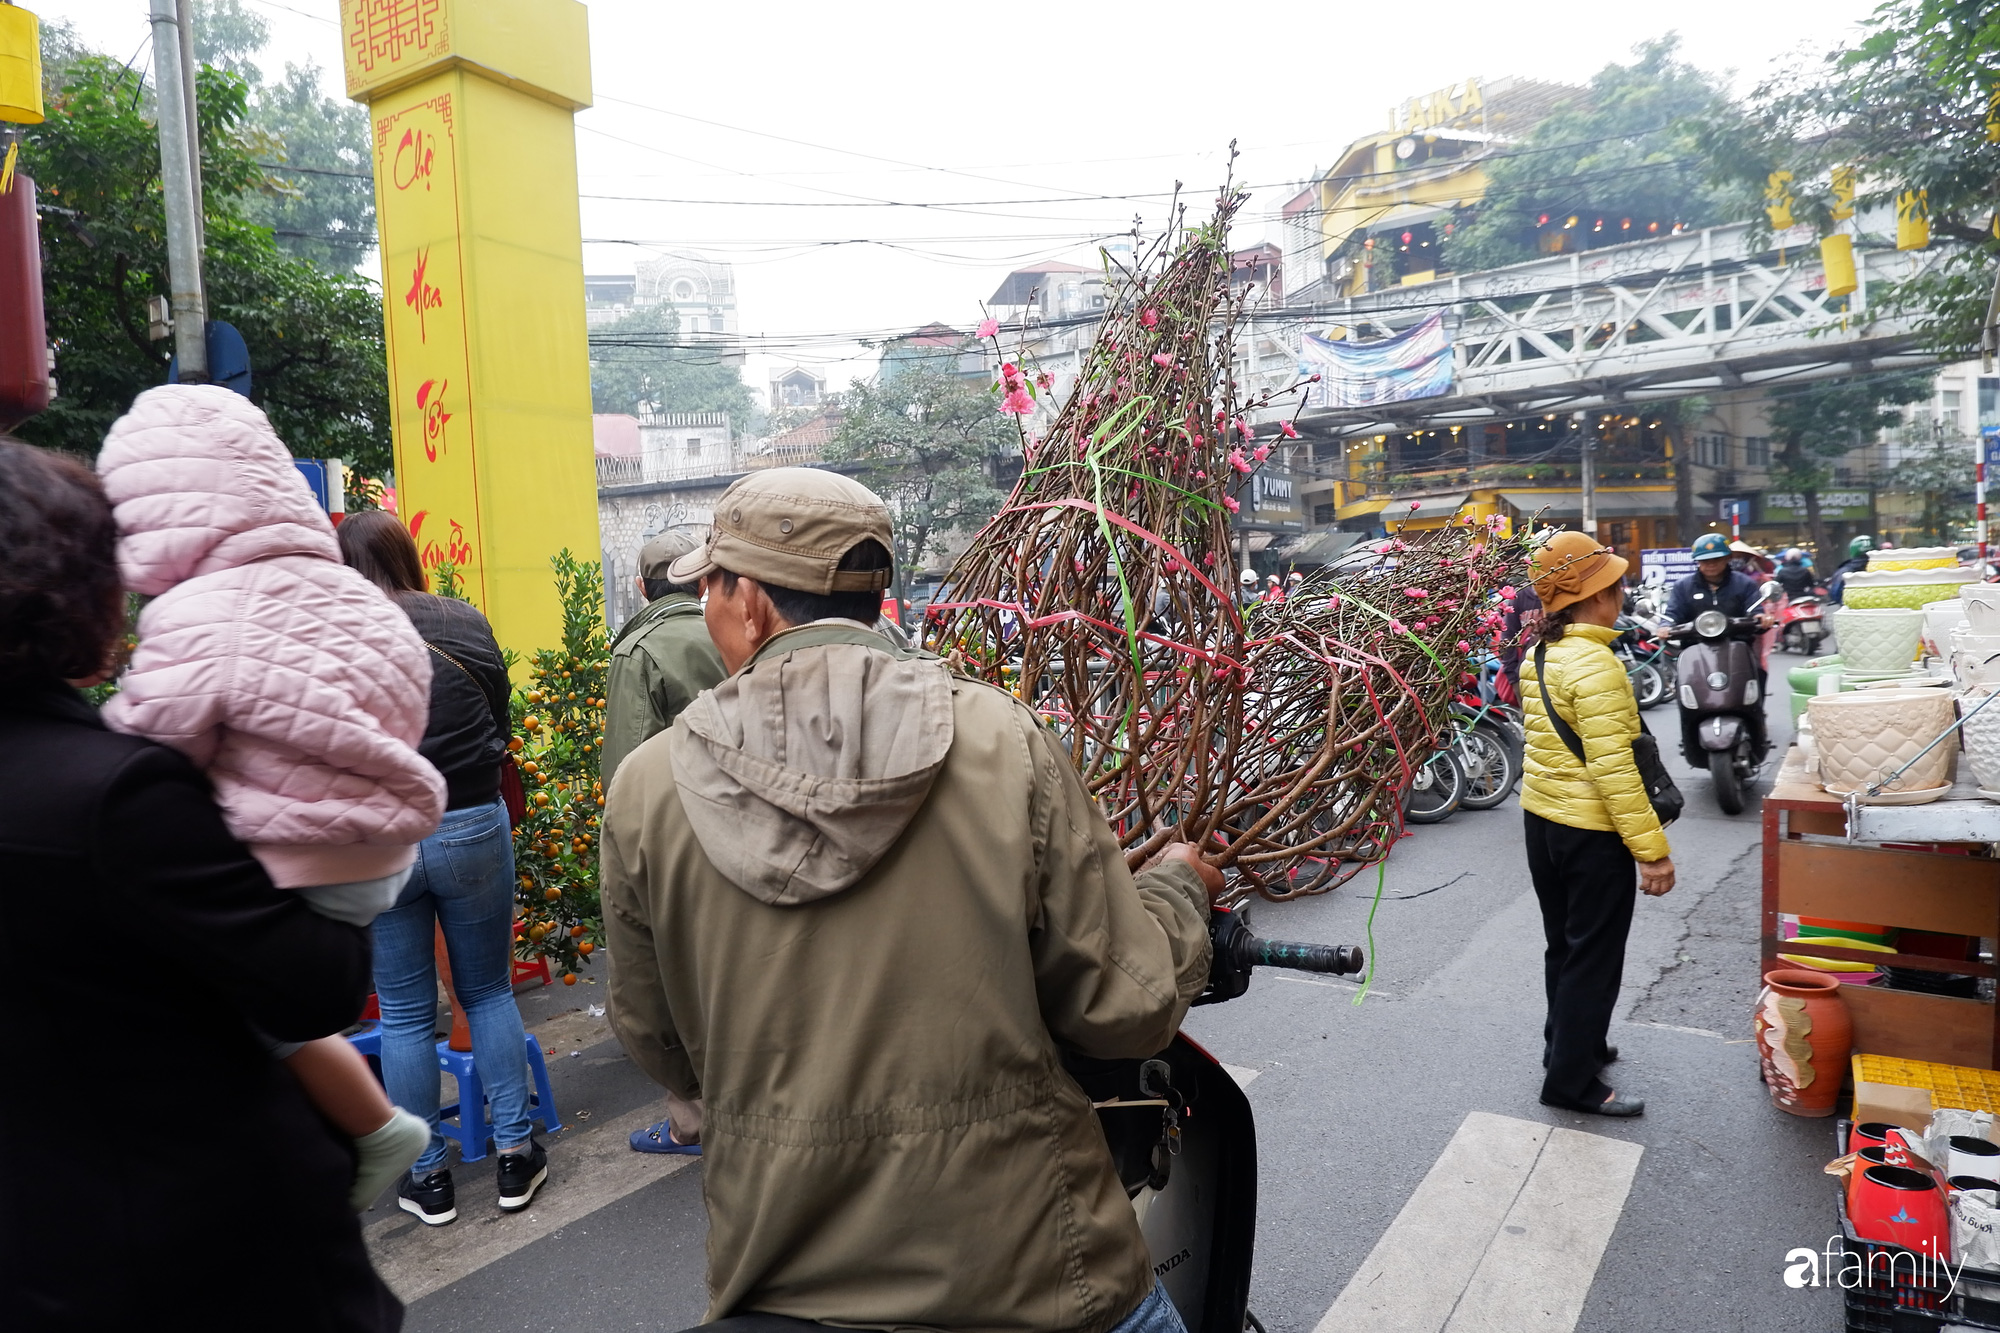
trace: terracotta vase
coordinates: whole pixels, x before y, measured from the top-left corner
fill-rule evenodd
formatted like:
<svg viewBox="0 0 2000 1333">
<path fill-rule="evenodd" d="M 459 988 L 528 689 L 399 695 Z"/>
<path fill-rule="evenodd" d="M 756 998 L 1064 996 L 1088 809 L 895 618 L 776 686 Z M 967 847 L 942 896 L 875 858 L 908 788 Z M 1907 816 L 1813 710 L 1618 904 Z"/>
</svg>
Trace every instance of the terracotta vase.
<svg viewBox="0 0 2000 1333">
<path fill-rule="evenodd" d="M 1844 1079 L 1851 1044 L 1852 1022 L 1837 981 L 1826 973 L 1781 969 L 1766 973 L 1756 1008 L 1754 1024 L 1763 1073 L 1775 1107 L 1803 1118 L 1832 1116 Z"/>
</svg>

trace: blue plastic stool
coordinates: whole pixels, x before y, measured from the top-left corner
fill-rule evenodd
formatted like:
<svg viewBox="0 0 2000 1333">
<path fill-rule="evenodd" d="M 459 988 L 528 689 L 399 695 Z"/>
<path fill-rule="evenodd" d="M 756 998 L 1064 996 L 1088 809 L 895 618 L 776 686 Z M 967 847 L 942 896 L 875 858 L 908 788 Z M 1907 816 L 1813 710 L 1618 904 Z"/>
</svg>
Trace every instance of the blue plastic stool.
<svg viewBox="0 0 2000 1333">
<path fill-rule="evenodd" d="M 447 1040 L 436 1043 L 439 1070 L 452 1073 L 459 1087 L 460 1100 L 440 1107 L 439 1133 L 459 1143 L 461 1161 L 477 1161 L 486 1156 L 491 1127 L 485 1112 L 486 1098 L 477 1074 L 472 1053 L 451 1050 Z M 556 1133 L 564 1127 L 559 1122 L 542 1049 L 533 1033 L 525 1033 L 525 1051 L 536 1085 L 529 1102 L 530 1119 L 542 1121 L 546 1133 Z M 364 1056 L 380 1061 L 381 1027 L 379 1023 L 349 1036 L 348 1041 Z M 475 1130 L 469 1134 L 462 1123 L 462 1106 L 471 1104 L 481 1107 Z"/>
</svg>

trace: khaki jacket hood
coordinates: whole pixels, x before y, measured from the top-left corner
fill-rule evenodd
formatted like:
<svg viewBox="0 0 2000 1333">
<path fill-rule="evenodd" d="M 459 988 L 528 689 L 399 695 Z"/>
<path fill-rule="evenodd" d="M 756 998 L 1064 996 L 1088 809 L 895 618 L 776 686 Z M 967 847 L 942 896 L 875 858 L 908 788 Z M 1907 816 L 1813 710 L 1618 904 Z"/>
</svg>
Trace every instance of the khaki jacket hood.
<svg viewBox="0 0 2000 1333">
<path fill-rule="evenodd" d="M 819 622 L 774 635 L 743 669 L 691 703 L 669 736 L 673 773 L 690 826 L 716 870 L 745 893 L 773 907 L 814 902 L 847 890 L 869 872 L 902 835 L 928 796 L 953 740 L 952 682 L 943 663 L 861 627 Z"/>
</svg>

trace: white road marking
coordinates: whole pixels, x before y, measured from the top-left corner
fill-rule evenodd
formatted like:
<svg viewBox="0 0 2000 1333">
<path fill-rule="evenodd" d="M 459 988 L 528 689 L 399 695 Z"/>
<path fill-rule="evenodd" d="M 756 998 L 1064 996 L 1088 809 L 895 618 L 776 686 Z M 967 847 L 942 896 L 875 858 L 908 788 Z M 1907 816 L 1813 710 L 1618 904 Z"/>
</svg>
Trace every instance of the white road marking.
<svg viewBox="0 0 2000 1333">
<path fill-rule="evenodd" d="M 1520 1333 L 1573 1330 L 1623 1206 L 1643 1150 L 1638 1144 L 1475 1111 L 1469 1113 L 1435 1164 L 1315 1329 L 1321 1333 Z"/>
<path fill-rule="evenodd" d="M 1640 1144 L 1556 1127 L 1485 1255 L 1446 1327 L 1446 1333 L 1571 1333 L 1582 1313 L 1600 1261 L 1621 1214 L 1643 1150 Z"/>
<path fill-rule="evenodd" d="M 1641 1026 L 1719 1040 L 1725 1040 L 1724 1035 L 1715 1031 L 1693 1027 L 1642 1020 L 1627 1020 L 1624 1025 L 1629 1026 Z"/>
<path fill-rule="evenodd" d="M 498 1209 L 493 1157 L 453 1168 L 459 1215 L 456 1223 L 433 1228 L 400 1211 L 365 1228 L 364 1235 L 377 1272 L 404 1303 L 414 1302 L 635 1191 L 691 1165 L 696 1157 L 633 1152 L 628 1141 L 631 1131 L 654 1124 L 663 1113 L 660 1105 L 646 1107 L 550 1146 L 550 1175 L 527 1210 L 505 1214 Z"/>
<path fill-rule="evenodd" d="M 1249 1084 L 1261 1074 L 1261 1070 L 1253 1068 L 1222 1063 L 1221 1068 L 1228 1073 L 1241 1088 L 1247 1088 Z"/>
</svg>

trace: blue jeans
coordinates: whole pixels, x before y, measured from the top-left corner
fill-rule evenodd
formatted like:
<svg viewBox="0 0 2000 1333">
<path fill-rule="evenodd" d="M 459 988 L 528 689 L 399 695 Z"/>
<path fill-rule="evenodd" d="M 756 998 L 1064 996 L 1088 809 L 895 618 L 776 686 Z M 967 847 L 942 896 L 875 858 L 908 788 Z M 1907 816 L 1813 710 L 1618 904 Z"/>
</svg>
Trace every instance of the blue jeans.
<svg viewBox="0 0 2000 1333">
<path fill-rule="evenodd" d="M 1183 1320 L 1163 1286 L 1157 1282 L 1155 1286 L 1143 1301 L 1123 1320 L 1112 1328 L 1111 1333 L 1187 1333 Z"/>
<path fill-rule="evenodd" d="M 492 1109 L 492 1140 L 503 1153 L 530 1141 L 529 1087 L 523 1024 L 512 993 L 510 964 L 514 907 L 512 837 L 504 805 L 498 803 L 447 811 L 437 831 L 420 845 L 415 868 L 396 905 L 373 921 L 374 975 L 382 1017 L 381 1060 L 389 1100 L 428 1121 L 432 1133 L 429 1147 L 411 1170 L 419 1178 L 446 1166 L 447 1144 L 438 1130 L 441 1080 L 435 1046 L 437 981 L 434 957 L 434 920 L 442 926 L 455 992 L 470 1026 L 475 1067 Z M 464 1107 L 461 1124 L 477 1123 L 481 1108 Z"/>
</svg>

